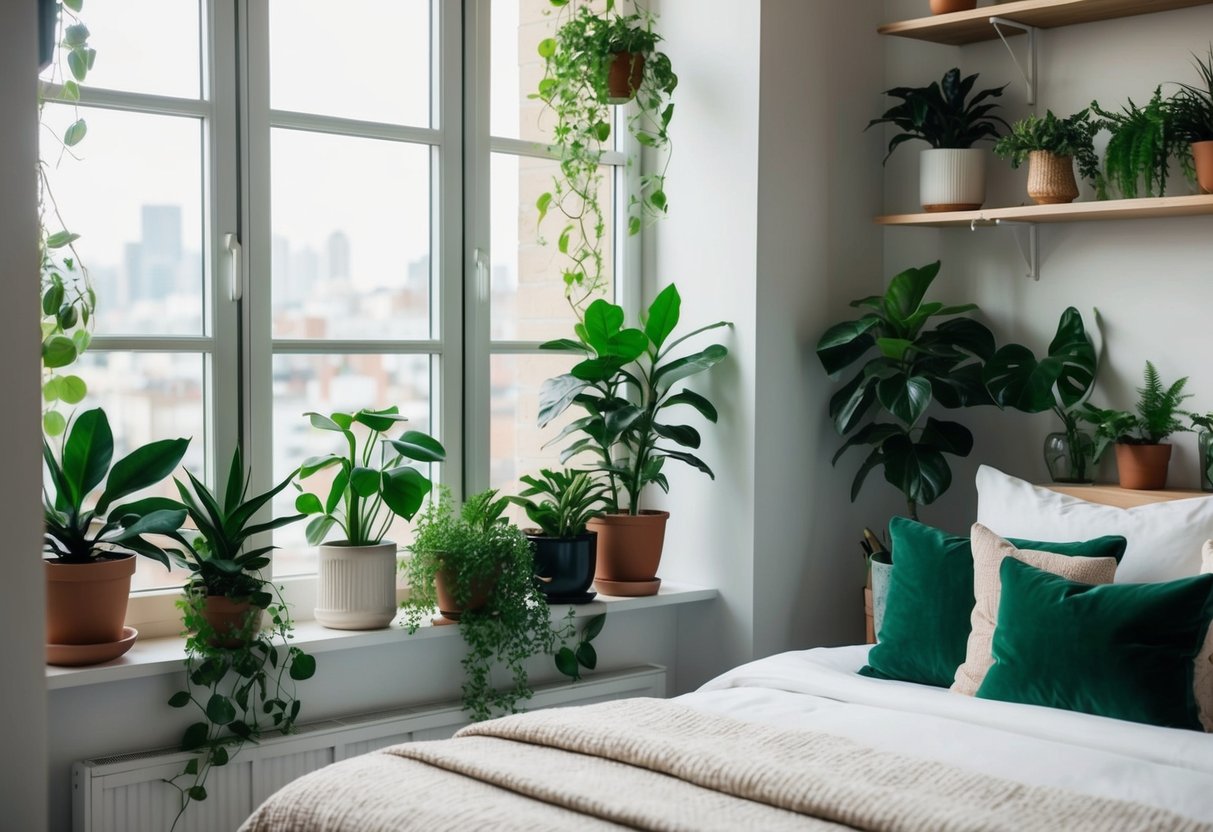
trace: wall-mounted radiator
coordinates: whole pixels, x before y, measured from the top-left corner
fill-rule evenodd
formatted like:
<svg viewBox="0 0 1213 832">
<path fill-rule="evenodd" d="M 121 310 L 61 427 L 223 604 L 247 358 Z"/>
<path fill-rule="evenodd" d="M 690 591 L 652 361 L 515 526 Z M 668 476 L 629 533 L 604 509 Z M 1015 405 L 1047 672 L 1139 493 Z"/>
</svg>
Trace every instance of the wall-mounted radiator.
<svg viewBox="0 0 1213 832">
<path fill-rule="evenodd" d="M 227 766 L 211 769 L 207 783 L 208 799 L 191 805 L 178 827 L 179 832 L 223 832 L 236 829 L 264 799 L 291 780 L 331 763 L 401 742 L 447 738 L 468 722 L 458 703 L 445 703 L 374 713 L 302 725 L 295 734 L 266 738 L 256 745 L 247 745 Z M 79 762 L 73 765 L 73 832 L 167 832 L 178 809 L 178 792 L 161 781 L 179 773 L 191 754 L 164 750 L 111 756 Z M 575 684 L 562 684 L 538 687 L 527 709 L 578 705 L 636 696 L 665 698 L 667 691 L 665 668 L 651 665 L 623 671 L 600 673 Z"/>
</svg>

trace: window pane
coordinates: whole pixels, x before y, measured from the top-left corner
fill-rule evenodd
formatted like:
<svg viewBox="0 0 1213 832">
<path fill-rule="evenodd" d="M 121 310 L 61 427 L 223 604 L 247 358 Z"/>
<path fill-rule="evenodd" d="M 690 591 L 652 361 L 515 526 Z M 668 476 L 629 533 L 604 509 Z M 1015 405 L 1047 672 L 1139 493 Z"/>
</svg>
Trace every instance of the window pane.
<svg viewBox="0 0 1213 832">
<path fill-rule="evenodd" d="M 430 125 L 431 55 L 429 0 L 341 0 L 272 0 L 270 7 L 270 92 L 272 108 L 347 118 L 425 127 Z"/>
<path fill-rule="evenodd" d="M 528 98 L 537 88 L 544 71 L 544 62 L 537 52 L 538 42 L 553 35 L 556 29 L 556 16 L 549 13 L 551 5 L 527 0 L 496 0 L 491 5 L 491 76 L 490 131 L 493 136 L 530 140 L 547 144 L 552 141 L 554 117 L 541 100 Z"/>
<path fill-rule="evenodd" d="M 346 452 L 340 435 L 313 428 L 303 413 L 311 411 L 326 413 L 337 411 L 351 412 L 366 407 L 380 408 L 395 405 L 409 419 L 404 428 L 431 432 L 431 356 L 419 355 L 277 355 L 273 367 L 273 451 L 274 483 L 279 482 L 310 456 Z M 278 576 L 315 572 L 316 551 L 305 544 L 305 521 L 274 532 L 274 543 L 282 548 L 274 553 L 274 575 Z M 412 540 L 411 525 L 397 518 L 388 531 L 387 538 L 405 546 Z M 333 469 L 308 477 L 303 487 L 325 498 Z M 294 513 L 294 489 L 284 492 L 274 502 L 275 517 Z M 339 539 L 339 530 L 335 530 L 331 538 Z"/>
<path fill-rule="evenodd" d="M 576 317 L 565 298 L 562 272 L 571 265 L 569 258 L 559 252 L 555 243 L 567 221 L 556 209 L 550 210 L 540 230 L 547 243 L 541 245 L 536 227 L 537 213 L 535 205 L 539 195 L 550 190 L 557 163 L 549 160 L 493 153 L 491 164 L 491 225 L 492 273 L 491 326 L 493 340 L 538 341 L 570 336 Z M 615 169 L 605 165 L 598 199 L 604 215 L 605 229 L 601 244 L 607 298 L 613 295 L 613 259 L 614 209 L 612 181 Z"/>
<path fill-rule="evenodd" d="M 80 19 L 90 30 L 89 44 L 97 51 L 94 67 L 87 75 L 86 86 L 194 99 L 201 96 L 200 13 L 198 0 L 90 0 L 82 9 Z M 53 65 L 43 76 L 50 79 L 54 72 Z"/>
<path fill-rule="evenodd" d="M 428 146 L 279 129 L 272 132 L 272 273 L 275 338 L 422 339 L 430 337 L 430 150 Z"/>
<path fill-rule="evenodd" d="M 114 461 L 119 459 L 144 443 L 170 438 L 185 437 L 192 439 L 182 464 L 198 476 L 204 476 L 207 445 L 205 387 L 206 356 L 196 353 L 106 352 L 90 351 L 71 369 L 88 383 L 89 393 L 81 408 L 103 407 L 108 417 L 115 439 Z M 181 585 L 188 573 L 175 567 L 171 573 L 161 565 L 145 557 L 138 557 L 132 589 L 143 589 Z M 175 487 L 170 476 L 148 491 L 132 497 L 157 495 L 178 498 Z M 179 469 L 173 476 L 184 478 Z"/>
<path fill-rule="evenodd" d="M 199 119 L 81 108 L 88 125 L 87 137 L 75 150 L 80 159 L 59 158 L 56 141 L 45 133 L 42 138 L 47 174 L 66 227 L 82 236 L 74 245 L 92 279 L 98 297 L 96 335 L 201 335 L 204 323 L 204 262 L 202 238 L 202 127 Z M 47 105 L 45 122 L 60 137 L 75 117 L 71 107 Z"/>
</svg>

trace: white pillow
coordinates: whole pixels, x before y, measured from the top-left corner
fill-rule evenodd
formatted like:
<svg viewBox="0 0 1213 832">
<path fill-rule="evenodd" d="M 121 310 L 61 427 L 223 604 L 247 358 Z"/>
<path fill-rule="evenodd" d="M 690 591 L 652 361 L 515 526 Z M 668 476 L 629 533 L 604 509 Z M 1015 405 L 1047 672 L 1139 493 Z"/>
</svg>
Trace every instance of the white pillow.
<svg viewBox="0 0 1213 832">
<path fill-rule="evenodd" d="M 1001 536 L 1054 541 L 1086 540 L 1105 535 L 1123 535 L 1127 541 L 1127 550 L 1116 573 L 1116 583 L 1139 583 L 1158 582 L 1196 575 L 1201 571 L 1203 543 L 1213 537 L 1213 498 L 1196 498 L 1162 502 L 1124 509 L 1093 503 L 1038 487 L 983 464 L 977 472 L 978 510 L 977 521 Z"/>
</svg>

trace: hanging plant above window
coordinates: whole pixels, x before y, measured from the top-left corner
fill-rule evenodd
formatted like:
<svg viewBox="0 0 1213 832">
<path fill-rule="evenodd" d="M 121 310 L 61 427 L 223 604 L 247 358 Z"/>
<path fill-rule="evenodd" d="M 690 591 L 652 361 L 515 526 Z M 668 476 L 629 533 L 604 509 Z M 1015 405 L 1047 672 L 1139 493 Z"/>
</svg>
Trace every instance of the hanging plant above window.
<svg viewBox="0 0 1213 832">
<path fill-rule="evenodd" d="M 646 223 L 666 213 L 668 206 L 664 186 L 670 146 L 668 128 L 673 114 L 672 93 L 678 81 L 668 57 L 656 49 L 662 39 L 654 30 L 655 16 L 638 3 L 631 3 L 632 13 L 623 13 L 622 4 L 607 0 L 601 12 L 578 0 L 549 0 L 558 11 L 556 36 L 542 40 L 537 48 L 546 69 L 534 96 L 545 102 L 556 115 L 553 148 L 559 153 L 559 167 L 551 189 L 536 200 L 540 223 L 553 210 L 566 220 L 557 239 L 558 250 L 570 259 L 562 274 L 569 303 L 579 312 L 591 295 L 605 289 L 603 243 L 607 223 L 598 197 L 603 178 L 601 163 L 605 152 L 614 148 L 612 106 L 626 103 L 626 130 L 641 146 L 656 151 L 660 157 L 650 172 L 640 175 L 638 191 L 631 196 L 628 207 L 628 234 L 637 234 Z"/>
</svg>

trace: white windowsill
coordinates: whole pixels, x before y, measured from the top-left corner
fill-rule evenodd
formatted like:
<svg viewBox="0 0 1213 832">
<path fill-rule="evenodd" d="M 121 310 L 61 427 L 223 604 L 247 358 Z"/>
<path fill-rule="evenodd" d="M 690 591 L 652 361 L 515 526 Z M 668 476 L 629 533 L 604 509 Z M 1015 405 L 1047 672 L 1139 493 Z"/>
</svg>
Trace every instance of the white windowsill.
<svg viewBox="0 0 1213 832">
<path fill-rule="evenodd" d="M 46 672 L 48 690 L 52 690 L 180 672 L 184 658 L 184 639 L 178 636 L 138 639 L 125 656 L 103 664 L 77 668 L 48 666 Z M 313 620 L 297 621 L 291 643 L 313 653 L 395 644 L 417 639 L 458 637 L 458 626 L 433 626 L 427 623 L 411 636 L 401 625 L 402 617 L 398 616 L 388 628 L 368 631 L 351 631 L 327 629 Z M 664 583 L 656 596 L 630 598 L 600 595 L 593 602 L 575 606 L 577 619 L 584 619 L 603 612 L 611 614 L 712 600 L 718 596 L 717 590 L 682 584 Z M 566 615 L 567 605 L 553 605 L 551 609 L 554 621 Z"/>
</svg>

